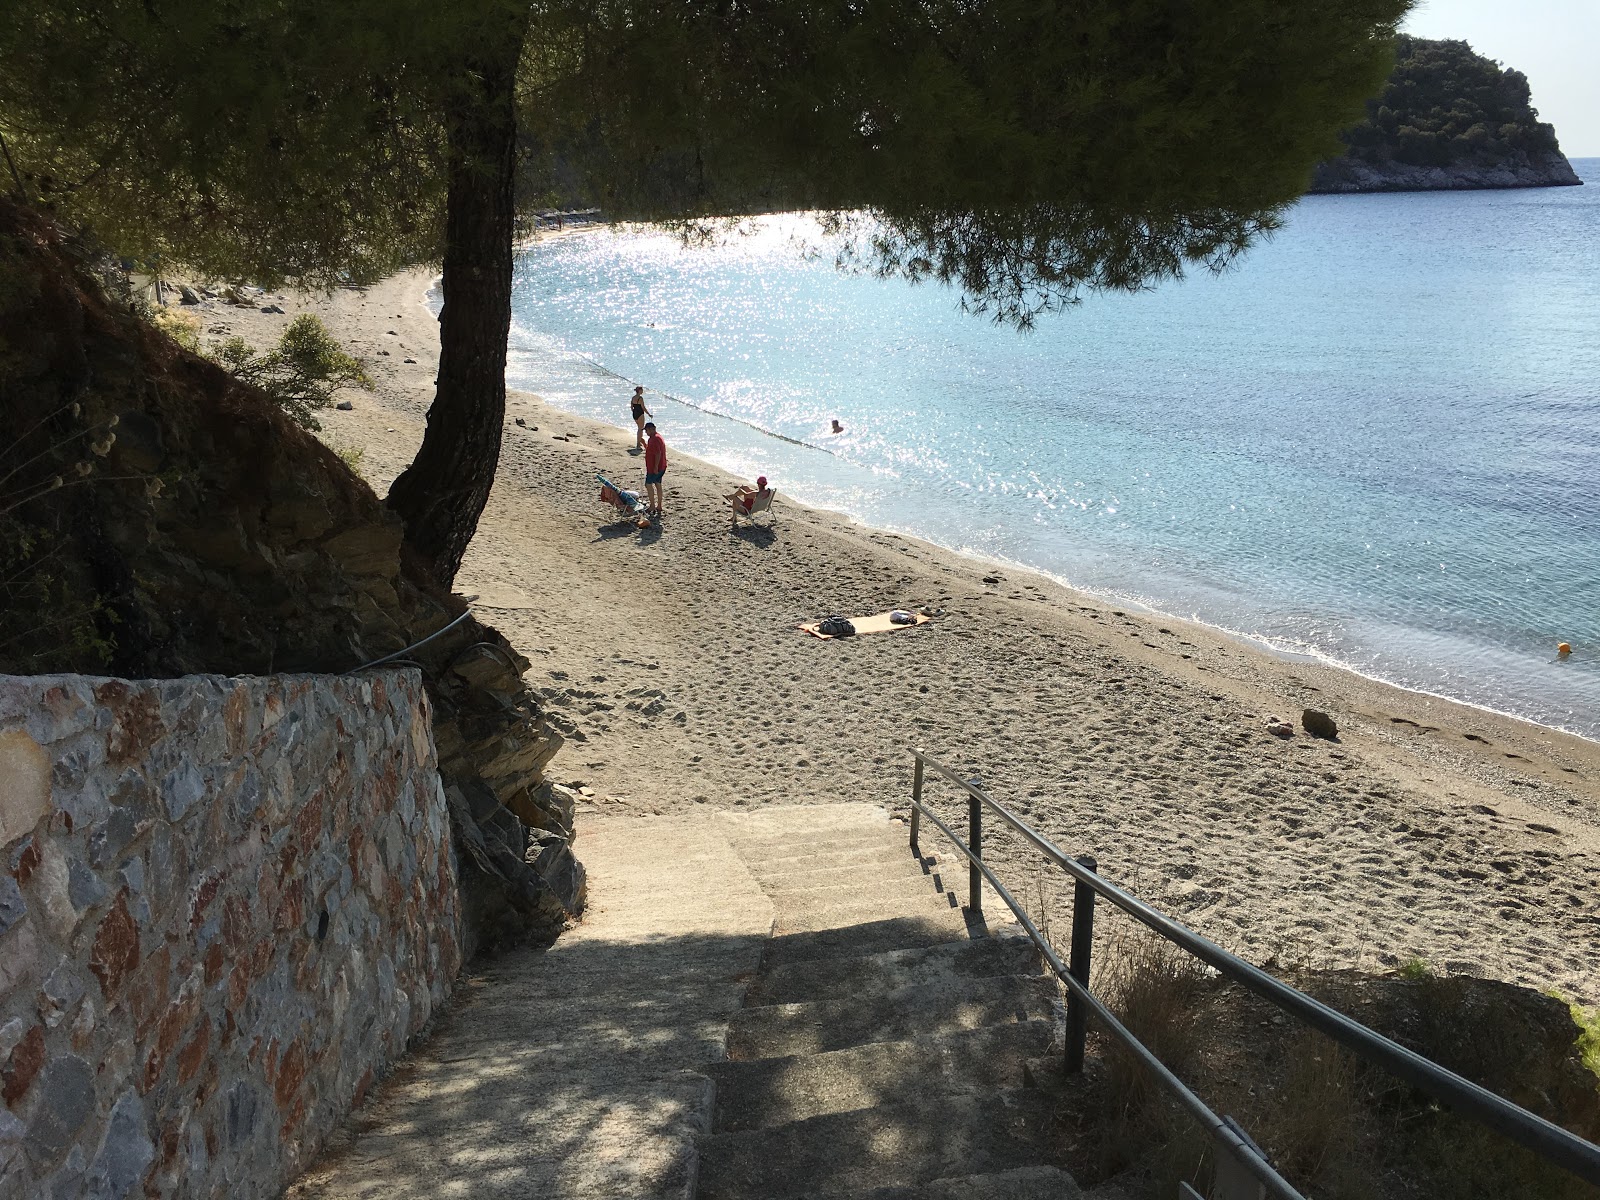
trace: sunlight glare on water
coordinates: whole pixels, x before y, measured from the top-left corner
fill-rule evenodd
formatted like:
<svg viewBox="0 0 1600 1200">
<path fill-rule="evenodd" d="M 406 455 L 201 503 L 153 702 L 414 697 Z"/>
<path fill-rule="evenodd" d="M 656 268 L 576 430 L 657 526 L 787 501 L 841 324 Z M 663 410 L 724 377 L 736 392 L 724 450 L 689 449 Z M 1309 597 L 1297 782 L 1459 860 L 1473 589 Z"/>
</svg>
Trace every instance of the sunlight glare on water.
<svg viewBox="0 0 1600 1200">
<path fill-rule="evenodd" d="M 830 253 L 804 254 L 795 241 L 820 243 L 804 218 L 769 218 L 757 234 L 694 250 L 663 233 L 598 233 L 538 243 L 519 258 L 509 381 L 569 410 L 626 426 L 628 381 L 643 383 L 671 444 L 743 475 L 768 474 L 784 494 L 955 548 L 1043 570 L 1074 585 L 1194 618 L 1396 682 L 1600 737 L 1600 188 L 1306 198 L 1277 238 L 1252 250 L 1237 269 L 1133 295 L 1097 296 L 1023 334 L 962 312 L 953 291 L 837 272 Z M 1600 160 L 1583 160 L 1578 171 L 1600 184 Z M 1558 640 L 1574 644 L 1571 660 L 1555 661 Z"/>
</svg>

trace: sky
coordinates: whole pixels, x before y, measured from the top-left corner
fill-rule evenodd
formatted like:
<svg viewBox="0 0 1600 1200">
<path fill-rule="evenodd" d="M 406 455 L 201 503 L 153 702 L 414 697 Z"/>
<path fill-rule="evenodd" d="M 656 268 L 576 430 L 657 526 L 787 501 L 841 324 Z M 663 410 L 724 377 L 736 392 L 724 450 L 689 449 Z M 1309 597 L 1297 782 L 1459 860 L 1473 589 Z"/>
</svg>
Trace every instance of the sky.
<svg viewBox="0 0 1600 1200">
<path fill-rule="evenodd" d="M 1562 150 L 1569 157 L 1600 157 L 1600 0 L 1419 0 L 1402 29 L 1420 37 L 1466 40 L 1476 52 L 1523 72 L 1530 81 L 1533 104 L 1542 119 L 1554 125 Z"/>
</svg>

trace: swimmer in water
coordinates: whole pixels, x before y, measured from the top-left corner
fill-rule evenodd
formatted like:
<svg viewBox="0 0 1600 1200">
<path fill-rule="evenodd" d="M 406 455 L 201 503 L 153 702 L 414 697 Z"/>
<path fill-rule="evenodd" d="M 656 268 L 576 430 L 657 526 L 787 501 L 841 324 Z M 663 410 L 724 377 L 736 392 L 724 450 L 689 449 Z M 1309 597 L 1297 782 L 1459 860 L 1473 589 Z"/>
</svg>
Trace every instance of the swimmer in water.
<svg viewBox="0 0 1600 1200">
<path fill-rule="evenodd" d="M 834 418 L 831 423 L 831 432 L 834 434 L 840 434 L 844 432 L 844 428 L 838 419 Z"/>
</svg>

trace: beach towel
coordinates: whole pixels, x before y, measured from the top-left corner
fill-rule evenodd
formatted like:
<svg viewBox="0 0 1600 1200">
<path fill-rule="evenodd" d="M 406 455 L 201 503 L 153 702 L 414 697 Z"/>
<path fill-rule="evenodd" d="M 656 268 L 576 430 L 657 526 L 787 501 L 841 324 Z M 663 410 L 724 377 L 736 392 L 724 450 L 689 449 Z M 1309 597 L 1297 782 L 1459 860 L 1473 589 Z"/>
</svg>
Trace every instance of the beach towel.
<svg viewBox="0 0 1600 1200">
<path fill-rule="evenodd" d="M 635 514 L 643 510 L 644 504 L 640 496 L 613 483 L 604 476 L 597 473 L 596 480 L 601 484 L 600 497 L 601 502 Z"/>
<path fill-rule="evenodd" d="M 849 618 L 857 636 L 912 628 L 929 622 L 932 618 L 918 613 L 914 622 L 909 624 L 900 624 L 891 621 L 889 611 L 875 615 Z M 834 636 L 820 631 L 821 621 L 801 624 L 798 628 L 822 640 L 832 640 Z"/>
</svg>

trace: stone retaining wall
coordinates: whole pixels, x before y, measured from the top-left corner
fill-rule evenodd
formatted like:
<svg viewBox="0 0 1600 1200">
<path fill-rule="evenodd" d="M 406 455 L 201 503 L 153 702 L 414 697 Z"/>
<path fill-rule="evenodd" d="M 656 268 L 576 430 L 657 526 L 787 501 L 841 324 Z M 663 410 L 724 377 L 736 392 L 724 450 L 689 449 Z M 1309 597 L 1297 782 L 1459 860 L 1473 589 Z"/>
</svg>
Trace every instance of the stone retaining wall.
<svg viewBox="0 0 1600 1200">
<path fill-rule="evenodd" d="M 275 1197 L 445 998 L 461 962 L 456 873 L 426 698 L 416 671 L 388 671 L 359 676 L 191 677 L 146 683 L 59 675 L 0 681 L 0 1197 Z"/>
</svg>

